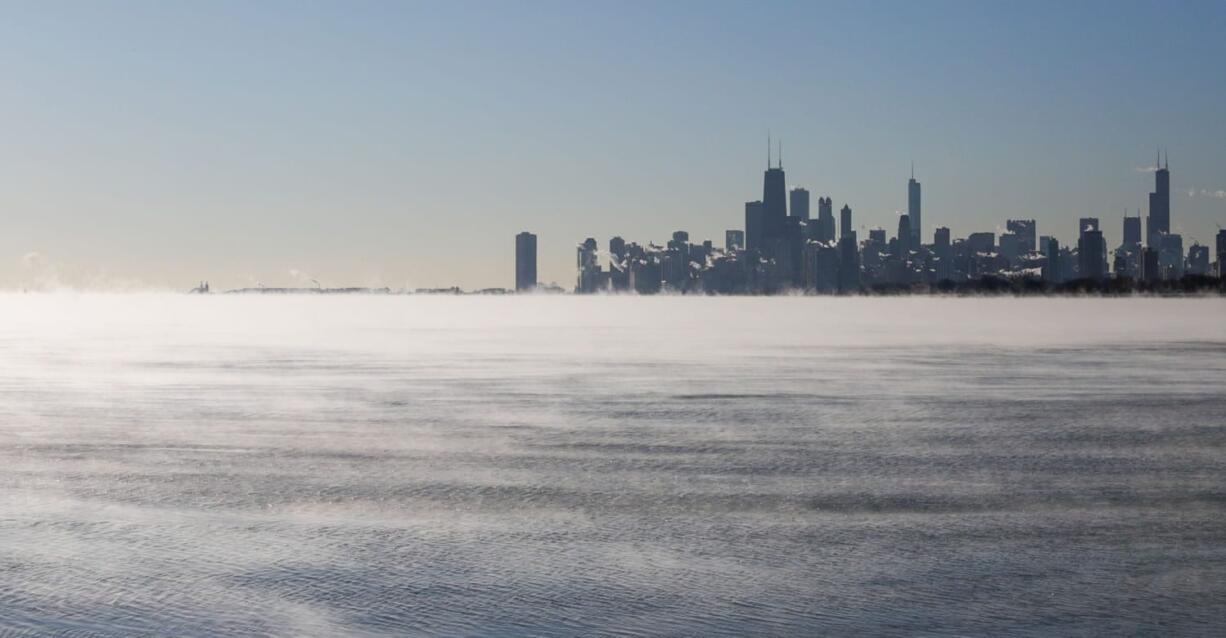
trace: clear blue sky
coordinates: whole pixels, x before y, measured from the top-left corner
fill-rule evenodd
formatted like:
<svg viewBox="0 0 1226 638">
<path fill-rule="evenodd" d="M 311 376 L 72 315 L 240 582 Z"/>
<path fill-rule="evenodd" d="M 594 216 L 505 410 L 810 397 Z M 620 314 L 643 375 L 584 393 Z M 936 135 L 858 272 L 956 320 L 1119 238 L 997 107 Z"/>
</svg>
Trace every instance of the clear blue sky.
<svg viewBox="0 0 1226 638">
<path fill-rule="evenodd" d="M 1145 211 L 1155 147 L 1169 148 L 1174 191 L 1172 225 L 1186 237 L 1208 243 L 1225 217 L 1226 145 L 1226 2 L 1096 2 L 652 3 L 150 2 L 19 2 L 0 7 L 0 122 L 0 285 L 158 286 L 185 288 L 206 277 L 219 287 L 293 284 L 310 276 L 326 284 L 511 286 L 514 234 L 526 228 L 539 234 L 541 279 L 572 282 L 575 244 L 588 236 L 662 241 L 676 228 L 722 244 L 723 230 L 741 226 L 743 201 L 760 198 L 766 132 L 782 138 L 788 181 L 852 206 L 858 225 L 895 227 L 912 158 L 924 187 L 926 232 L 945 224 L 958 236 L 1002 226 L 1007 217 L 1037 217 L 1040 233 L 1074 238 L 1077 216 L 1100 215 L 1114 247 L 1124 209 Z"/>
</svg>

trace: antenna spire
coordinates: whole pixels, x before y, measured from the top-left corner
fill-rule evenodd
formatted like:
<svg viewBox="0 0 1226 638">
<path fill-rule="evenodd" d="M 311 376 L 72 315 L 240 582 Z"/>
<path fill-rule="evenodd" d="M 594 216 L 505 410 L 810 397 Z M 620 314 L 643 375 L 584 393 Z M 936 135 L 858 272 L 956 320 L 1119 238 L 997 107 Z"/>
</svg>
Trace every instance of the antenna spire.
<svg viewBox="0 0 1226 638">
<path fill-rule="evenodd" d="M 914 162 L 912 158 L 911 163 L 911 180 L 914 181 Z"/>
<path fill-rule="evenodd" d="M 780 140 L 777 151 L 778 157 L 778 168 L 782 169 L 782 141 Z"/>
<path fill-rule="evenodd" d="M 772 149 L 770 133 L 768 129 L 768 151 L 767 160 L 768 160 L 767 164 L 768 170 L 771 166 L 770 163 L 771 149 Z"/>
<path fill-rule="evenodd" d="M 1164 150 L 1165 157 L 1164 168 L 1169 170 L 1169 150 Z"/>
</svg>

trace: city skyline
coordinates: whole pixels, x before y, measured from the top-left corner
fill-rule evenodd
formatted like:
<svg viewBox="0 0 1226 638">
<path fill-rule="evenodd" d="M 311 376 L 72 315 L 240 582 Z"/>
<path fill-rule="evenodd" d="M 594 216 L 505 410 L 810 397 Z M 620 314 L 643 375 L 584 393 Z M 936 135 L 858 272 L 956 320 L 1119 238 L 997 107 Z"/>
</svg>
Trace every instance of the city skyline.
<svg viewBox="0 0 1226 638">
<path fill-rule="evenodd" d="M 70 3 L 12 8 L 0 28 L 9 87 L 0 112 L 12 126 L 1 152 L 0 288 L 184 289 L 205 278 L 217 289 L 280 286 L 512 287 L 510 236 L 527 228 L 539 236 L 539 280 L 570 285 L 576 244 L 585 237 L 665 238 L 678 227 L 717 243 L 742 221 L 767 132 L 784 141 L 787 184 L 853 207 L 858 227 L 895 230 L 913 160 L 925 201 L 919 226 L 925 243 L 939 225 L 959 236 L 1026 218 L 1074 243 L 1075 219 L 1101 217 L 1113 249 L 1121 211 L 1146 213 L 1151 184 L 1136 177 L 1151 166 L 1155 146 L 1169 149 L 1174 169 L 1172 231 L 1207 245 L 1226 218 L 1225 89 L 1218 81 L 1226 8 L 1219 4 L 1032 3 L 1016 7 L 957 2 L 864 7 L 852 4 L 678 4 L 665 7 L 543 5 L 473 11 L 453 7 L 220 3 L 194 6 Z"/>
<path fill-rule="evenodd" d="M 630 292 L 649 295 L 661 292 L 721 294 L 836 293 L 979 290 L 1020 291 L 1159 290 L 1175 284 L 1193 289 L 1216 288 L 1226 264 L 1226 230 L 1219 229 L 1210 245 L 1193 238 L 1186 250 L 1183 235 L 1172 231 L 1171 173 L 1168 156 L 1156 155 L 1145 223 L 1145 242 L 1141 240 L 1141 217 L 1122 216 L 1120 243 L 1111 251 L 1101 218 L 1094 216 L 1077 218 L 1075 244 L 1063 240 L 1059 232 L 1040 228 L 1035 219 L 1006 219 L 1004 232 L 979 231 L 955 238 L 947 226 L 937 226 L 929 244 L 922 235 L 922 192 L 913 167 L 907 185 L 907 212 L 897 215 L 897 232 L 891 237 L 887 228 L 857 226 L 850 205 L 842 205 L 836 235 L 831 197 L 818 197 L 818 218 L 810 219 L 809 190 L 799 186 L 787 191 L 780 143 L 777 153 L 768 135 L 761 199 L 745 202 L 743 227 L 726 230 L 722 248 L 709 239 L 692 241 L 687 229 L 675 230 L 667 243 L 627 241 L 619 235 L 610 239 L 608 252 L 602 252 L 595 237 L 586 238 L 577 248 L 575 293 Z M 536 250 L 527 266 L 521 254 L 522 232 L 516 239 L 516 291 L 535 289 L 535 279 L 525 286 L 520 275 L 527 267 L 536 272 Z"/>
</svg>

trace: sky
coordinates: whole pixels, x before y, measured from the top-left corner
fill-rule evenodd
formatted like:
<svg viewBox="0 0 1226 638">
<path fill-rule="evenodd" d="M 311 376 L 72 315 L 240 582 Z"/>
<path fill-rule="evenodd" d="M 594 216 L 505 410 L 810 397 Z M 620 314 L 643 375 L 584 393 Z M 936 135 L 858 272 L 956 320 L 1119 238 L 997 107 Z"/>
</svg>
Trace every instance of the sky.
<svg viewBox="0 0 1226 638">
<path fill-rule="evenodd" d="M 781 140 L 788 183 L 851 206 L 857 226 L 896 228 L 912 160 L 924 190 L 925 242 L 937 226 L 949 226 L 955 237 L 1002 228 L 1007 218 L 1035 218 L 1039 233 L 1075 241 L 1077 217 L 1100 216 L 1109 246 L 1118 245 L 1123 212 L 1146 214 L 1156 148 L 1167 149 L 1172 173 L 1172 230 L 1211 246 L 1226 209 L 1226 2 L 519 2 L 59 2 L 0 2 L 0 288 L 187 289 L 206 278 L 217 289 L 257 285 L 391 286 L 513 287 L 514 235 L 524 229 L 538 234 L 540 280 L 574 286 L 575 246 L 587 237 L 663 243 L 675 229 L 722 246 L 724 230 L 743 226 L 743 202 L 761 198 L 767 134 Z"/>
</svg>

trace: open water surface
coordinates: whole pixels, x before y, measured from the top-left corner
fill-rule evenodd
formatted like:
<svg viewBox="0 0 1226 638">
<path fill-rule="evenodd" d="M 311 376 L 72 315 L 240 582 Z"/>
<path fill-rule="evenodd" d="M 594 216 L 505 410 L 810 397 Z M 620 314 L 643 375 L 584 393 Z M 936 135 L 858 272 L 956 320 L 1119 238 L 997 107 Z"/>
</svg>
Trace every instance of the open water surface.
<svg viewBox="0 0 1226 638">
<path fill-rule="evenodd" d="M 1220 299 L 326 297 L 49 294 L 0 296 L 0 633 L 87 636 L 335 635 L 540 636 L 587 635 L 1224 635 L 1226 624 L 1226 303 Z"/>
</svg>

